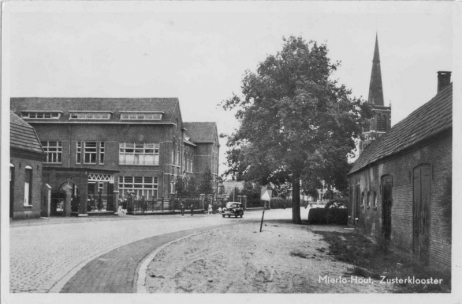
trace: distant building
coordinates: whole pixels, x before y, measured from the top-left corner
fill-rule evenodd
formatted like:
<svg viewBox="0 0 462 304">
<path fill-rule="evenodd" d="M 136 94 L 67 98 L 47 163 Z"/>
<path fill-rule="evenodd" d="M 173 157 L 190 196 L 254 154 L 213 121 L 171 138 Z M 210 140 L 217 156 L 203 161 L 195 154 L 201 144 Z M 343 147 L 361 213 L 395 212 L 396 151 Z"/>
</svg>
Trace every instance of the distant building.
<svg viewBox="0 0 462 304">
<path fill-rule="evenodd" d="M 10 167 L 9 171 L 10 193 L 10 218 L 17 219 L 36 218 L 41 216 L 41 204 L 42 176 L 44 153 L 37 135 L 33 127 L 13 113 L 10 113 Z"/>
<path fill-rule="evenodd" d="M 43 180 L 52 187 L 51 214 L 75 214 L 84 215 L 91 210 L 114 211 L 118 198 L 132 194 L 150 201 L 163 198 L 167 200 L 174 195 L 176 177 L 181 176 L 199 174 L 208 167 L 216 178 L 218 171 L 218 154 L 219 148 L 217 127 L 215 122 L 183 123 L 178 98 L 11 98 L 11 109 L 35 128 L 46 155 L 43 172 Z M 102 209 L 96 205 L 102 196 Z"/>
<path fill-rule="evenodd" d="M 438 72 L 438 92 L 436 96 L 394 126 L 386 133 L 366 147 L 354 164 L 349 174 L 350 189 L 349 222 L 364 233 L 389 240 L 392 245 L 403 249 L 411 254 L 417 259 L 436 267 L 451 268 L 451 227 L 447 212 L 451 207 L 446 198 L 450 196 L 452 169 L 452 85 L 450 81 L 451 72 Z"/>
<path fill-rule="evenodd" d="M 373 141 L 388 131 L 391 127 L 391 106 L 385 106 L 384 102 L 382 80 L 378 40 L 378 36 L 376 36 L 375 47 L 373 58 L 373 62 L 369 89 L 368 102 L 372 107 L 374 114 L 373 118 L 370 119 L 369 123 L 369 127 L 363 130 L 363 135 L 365 139 L 359 143 L 359 154 Z"/>
</svg>

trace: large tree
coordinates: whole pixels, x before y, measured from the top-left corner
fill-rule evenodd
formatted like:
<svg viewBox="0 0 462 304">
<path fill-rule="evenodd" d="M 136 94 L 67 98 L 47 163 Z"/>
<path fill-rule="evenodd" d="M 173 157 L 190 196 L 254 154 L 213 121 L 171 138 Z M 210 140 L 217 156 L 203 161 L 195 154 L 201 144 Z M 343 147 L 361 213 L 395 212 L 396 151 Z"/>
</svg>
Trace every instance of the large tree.
<svg viewBox="0 0 462 304">
<path fill-rule="evenodd" d="M 284 40 L 283 49 L 275 55 L 270 55 L 258 65 L 256 73 L 246 70 L 242 82 L 242 96 L 235 95 L 221 104 L 225 110 L 235 110 L 241 127 L 228 137 L 228 145 L 227 159 L 229 168 L 226 174 L 230 174 L 239 179 L 252 180 L 265 184 L 270 181 L 277 185 L 292 183 L 293 219 L 294 223 L 301 223 L 300 212 L 300 180 L 305 191 L 318 187 L 321 180 L 327 184 L 345 189 L 346 174 L 349 168 L 347 157 L 355 147 L 355 142 L 360 136 L 362 129 L 372 115 L 370 107 L 359 99 L 351 96 L 351 91 L 331 78 L 332 74 L 339 66 L 338 62 L 332 63 L 328 56 L 327 46 L 313 41 L 307 42 L 301 38 L 291 37 Z"/>
</svg>

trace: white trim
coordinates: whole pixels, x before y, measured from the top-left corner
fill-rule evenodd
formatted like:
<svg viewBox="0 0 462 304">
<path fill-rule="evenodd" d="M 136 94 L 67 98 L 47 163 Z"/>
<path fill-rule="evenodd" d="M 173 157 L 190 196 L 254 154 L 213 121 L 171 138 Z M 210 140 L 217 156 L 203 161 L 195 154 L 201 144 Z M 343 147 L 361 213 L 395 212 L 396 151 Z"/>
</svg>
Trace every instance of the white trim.
<svg viewBox="0 0 462 304">
<path fill-rule="evenodd" d="M 30 170 L 34 169 L 29 165 L 27 165 L 26 164 L 25 169 L 32 169 Z"/>
</svg>

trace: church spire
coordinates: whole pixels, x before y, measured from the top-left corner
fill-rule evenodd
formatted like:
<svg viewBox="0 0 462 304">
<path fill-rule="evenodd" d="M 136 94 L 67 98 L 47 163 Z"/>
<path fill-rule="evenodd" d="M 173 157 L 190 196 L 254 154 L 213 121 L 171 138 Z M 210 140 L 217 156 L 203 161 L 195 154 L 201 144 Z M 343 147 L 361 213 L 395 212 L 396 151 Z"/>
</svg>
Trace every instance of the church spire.
<svg viewBox="0 0 462 304">
<path fill-rule="evenodd" d="M 370 83 L 368 102 L 375 105 L 384 106 L 384 100 L 383 95 L 382 82 L 380 62 L 378 42 L 378 36 L 376 33 L 376 38 L 372 69 Z"/>
</svg>

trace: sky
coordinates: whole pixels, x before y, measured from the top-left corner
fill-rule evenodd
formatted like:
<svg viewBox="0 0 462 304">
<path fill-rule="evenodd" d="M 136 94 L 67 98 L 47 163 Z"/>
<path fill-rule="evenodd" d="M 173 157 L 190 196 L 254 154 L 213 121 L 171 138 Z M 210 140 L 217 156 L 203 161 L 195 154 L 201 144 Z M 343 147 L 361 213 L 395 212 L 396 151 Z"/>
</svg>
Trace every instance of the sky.
<svg viewBox="0 0 462 304">
<path fill-rule="evenodd" d="M 385 105 L 392 104 L 392 126 L 436 95 L 437 71 L 452 71 L 454 67 L 453 2 L 175 2 L 15 2 L 3 3 L 4 73 L 7 85 L 2 95 L 3 100 L 13 97 L 179 97 L 183 121 L 216 121 L 219 133 L 230 133 L 239 126 L 232 113 L 223 110 L 217 105 L 234 94 L 240 94 L 242 78 L 246 70 L 255 71 L 259 62 L 282 49 L 283 37 L 297 36 L 327 44 L 330 59 L 341 62 L 341 67 L 332 77 L 352 90 L 353 96 L 367 98 L 375 39 L 378 33 Z M 221 139 L 220 163 L 224 163 L 225 141 Z M 225 165 L 220 165 L 220 172 L 226 170 Z"/>
</svg>

